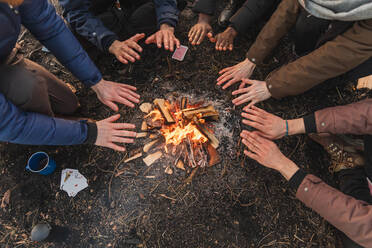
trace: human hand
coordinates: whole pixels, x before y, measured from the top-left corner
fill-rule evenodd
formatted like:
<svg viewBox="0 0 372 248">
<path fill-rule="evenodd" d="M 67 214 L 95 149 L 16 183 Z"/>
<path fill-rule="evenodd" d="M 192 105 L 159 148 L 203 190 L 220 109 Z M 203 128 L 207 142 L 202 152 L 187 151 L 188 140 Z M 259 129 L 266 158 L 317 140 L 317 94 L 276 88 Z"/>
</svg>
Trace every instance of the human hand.
<svg viewBox="0 0 372 248">
<path fill-rule="evenodd" d="M 242 120 L 243 124 L 250 126 L 258 130 L 254 132 L 265 138 L 273 140 L 274 139 L 278 139 L 284 137 L 286 134 L 286 121 L 281 118 L 267 112 L 253 105 L 250 109 L 247 105 L 243 110 L 246 111 L 241 114 L 244 119 Z M 247 131 L 242 131 L 245 132 Z"/>
<path fill-rule="evenodd" d="M 120 118 L 120 114 L 116 114 L 106 119 L 96 122 L 97 128 L 97 137 L 95 145 L 110 148 L 114 150 L 125 152 L 125 148 L 114 143 L 134 143 L 134 139 L 137 135 L 136 132 L 125 130 L 128 129 L 134 129 L 135 125 L 127 123 L 113 123 Z M 131 137 L 133 138 L 126 138 Z"/>
<path fill-rule="evenodd" d="M 247 59 L 245 59 L 245 60 L 231 67 L 228 67 L 220 71 L 219 74 L 223 74 L 217 79 L 217 85 L 221 85 L 224 84 L 223 88 L 221 89 L 225 89 L 236 83 L 240 81 L 244 78 L 249 78 L 252 74 L 256 66 L 256 65 Z"/>
<path fill-rule="evenodd" d="M 253 105 L 257 103 L 265 100 L 271 97 L 271 95 L 267 87 L 267 85 L 265 81 L 252 80 L 246 79 L 242 79 L 242 83 L 243 82 L 250 85 L 249 87 L 239 89 L 232 92 L 232 96 L 233 95 L 243 94 L 236 98 L 232 101 L 234 105 L 240 105 L 242 104 L 250 101 L 249 105 L 247 105 L 247 108 L 249 108 Z"/>
<path fill-rule="evenodd" d="M 234 28 L 230 27 L 228 27 L 224 32 L 217 34 L 214 38 L 213 35 L 210 31 L 208 34 L 208 36 L 210 40 L 212 43 L 216 43 L 215 48 L 216 50 L 221 51 L 227 51 L 228 48 L 231 52 L 233 49 L 234 38 L 237 36 L 238 33 L 237 32 Z"/>
<path fill-rule="evenodd" d="M 111 108 L 112 110 L 117 111 L 119 110 L 118 106 L 114 103 L 117 102 L 133 108 L 135 103 L 139 103 L 140 94 L 139 95 L 133 91 L 136 91 L 136 87 L 130 85 L 113 82 L 102 79 L 102 80 L 92 87 L 92 88 L 96 93 L 99 100 L 104 104 Z"/>
<path fill-rule="evenodd" d="M 109 48 L 109 52 L 114 55 L 121 63 L 128 64 L 128 61 L 134 63 L 135 61 L 140 59 L 140 55 L 136 52 L 142 52 L 143 49 L 138 45 L 138 41 L 144 38 L 146 34 L 142 33 L 141 34 L 137 34 L 127 40 L 121 42 L 117 40 L 113 42 L 111 46 Z"/>
<path fill-rule="evenodd" d="M 278 171 L 288 180 L 296 173 L 299 168 L 293 162 L 283 155 L 277 146 L 274 142 L 262 137 L 257 134 L 245 130 L 240 134 L 243 143 L 249 150 L 244 150 L 244 154 L 254 160 L 266 167 L 274 169 Z"/>
<path fill-rule="evenodd" d="M 170 51 L 173 52 L 174 48 L 175 44 L 178 49 L 180 46 L 180 41 L 175 37 L 174 32 L 174 28 L 170 26 L 167 24 L 162 24 L 159 31 L 147 38 L 145 42 L 146 44 L 150 44 L 152 43 L 157 44 L 158 48 L 161 48 L 163 43 L 165 49 Z"/>
<path fill-rule="evenodd" d="M 190 29 L 190 30 L 188 34 L 189 40 L 189 42 L 193 45 L 200 45 L 201 43 L 204 39 L 207 34 L 212 31 L 212 28 L 209 23 L 205 22 L 200 22 L 196 24 Z"/>
</svg>

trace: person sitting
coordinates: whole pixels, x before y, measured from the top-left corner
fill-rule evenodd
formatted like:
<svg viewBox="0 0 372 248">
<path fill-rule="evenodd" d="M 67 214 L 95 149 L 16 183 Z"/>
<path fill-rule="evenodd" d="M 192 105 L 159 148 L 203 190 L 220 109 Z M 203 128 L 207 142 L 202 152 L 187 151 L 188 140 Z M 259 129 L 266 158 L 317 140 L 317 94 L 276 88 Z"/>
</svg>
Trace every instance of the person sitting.
<svg viewBox="0 0 372 248">
<path fill-rule="evenodd" d="M 250 48 L 244 61 L 238 64 L 220 71 L 221 76 L 217 80 L 217 85 L 223 85 L 223 90 L 245 78 L 250 78 L 256 66 L 262 64 L 267 56 L 276 46 L 281 38 L 293 28 L 295 29 L 294 42 L 295 53 L 303 56 L 288 64 L 270 73 L 265 81 L 247 80 L 241 84 L 238 90 L 234 91 L 233 95 L 243 94 L 232 101 L 236 106 L 248 102 L 252 105 L 272 97 L 278 99 L 288 96 L 297 95 L 306 91 L 328 79 L 347 73 L 350 79 L 354 80 L 371 74 L 372 58 L 372 5 L 363 1 L 353 1 L 351 5 L 347 0 L 337 1 L 337 5 L 333 1 L 319 0 L 283 0 L 268 22 L 260 32 L 255 42 Z"/>
<path fill-rule="evenodd" d="M 46 0 L 34 0 L 30 1 L 14 0 L 0 0 L 0 136 L 0 141 L 22 144 L 39 145 L 71 145 L 89 143 L 107 147 L 121 151 L 126 149 L 115 143 L 132 143 L 136 133 L 126 129 L 134 129 L 135 125 L 124 123 L 113 123 L 120 118 L 118 114 L 95 123 L 83 121 L 75 121 L 54 117 L 58 115 L 71 115 L 79 106 L 77 98 L 68 86 L 44 68 L 18 54 L 16 44 L 21 28 L 21 23 L 44 45 L 55 55 L 57 59 L 88 87 L 92 88 L 101 102 L 118 112 L 117 102 L 132 107 L 139 102 L 139 95 L 135 92 L 136 88 L 129 85 L 106 81 L 60 17 L 56 13 L 54 7 Z"/>
<path fill-rule="evenodd" d="M 342 242 L 345 248 L 358 247 L 372 247 L 372 186 L 371 182 L 372 176 L 372 99 L 367 99 L 362 101 L 343 106 L 332 107 L 321 110 L 299 119 L 285 120 L 256 107 L 248 108 L 242 113 L 243 123 L 256 129 L 255 131 L 242 131 L 241 135 L 243 142 L 248 148 L 244 153 L 264 166 L 277 170 L 288 180 L 290 185 L 295 189 L 297 198 L 320 215 L 346 235 L 342 237 Z M 283 155 L 275 144 L 270 140 L 282 138 L 283 136 L 309 133 L 310 138 L 320 144 L 330 155 L 332 162 L 329 170 L 337 174 L 340 184 L 340 191 L 329 186 L 316 176 L 307 173 Z M 347 134 L 364 135 L 364 145 L 349 139 L 342 138 L 337 134 Z"/>
<path fill-rule="evenodd" d="M 216 1 L 212 0 L 198 0 L 192 10 L 198 14 L 198 23 L 191 28 L 188 34 L 189 40 L 192 45 L 200 45 L 203 40 L 207 36 L 212 43 L 215 43 L 215 50 L 222 51 L 233 50 L 234 42 L 235 37 L 239 34 L 243 34 L 247 32 L 249 28 L 256 24 L 265 16 L 268 16 L 277 5 L 279 1 L 275 0 L 248 0 L 244 1 L 230 0 L 218 19 L 218 23 L 222 26 L 226 28 L 225 31 L 214 36 L 211 25 L 211 20 L 216 8 Z M 236 12 L 238 5 L 242 7 Z"/>
<path fill-rule="evenodd" d="M 141 58 L 139 54 L 144 49 L 137 43 L 147 35 L 150 35 L 145 42 L 147 44 L 155 43 L 159 49 L 163 46 L 167 50 L 173 51 L 175 46 L 179 49 L 180 43 L 174 33 L 178 20 L 179 9 L 177 7 L 177 0 L 141 0 L 137 1 L 129 0 L 59 0 L 60 5 L 63 7 L 63 15 L 69 24 L 71 29 L 80 38 L 87 40 L 101 51 L 112 54 L 121 62 L 125 64 L 129 62 L 133 63 Z"/>
</svg>

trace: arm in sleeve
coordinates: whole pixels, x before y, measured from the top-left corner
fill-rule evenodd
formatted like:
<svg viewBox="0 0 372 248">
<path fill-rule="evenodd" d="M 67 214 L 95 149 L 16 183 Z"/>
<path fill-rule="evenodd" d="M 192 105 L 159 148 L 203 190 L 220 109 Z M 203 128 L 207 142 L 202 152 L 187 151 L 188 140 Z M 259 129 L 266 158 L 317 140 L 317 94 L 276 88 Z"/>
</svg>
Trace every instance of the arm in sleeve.
<svg viewBox="0 0 372 248">
<path fill-rule="evenodd" d="M 60 17 L 56 13 L 54 7 L 46 0 L 34 0 L 28 1 L 21 5 L 20 10 L 22 21 L 25 27 L 29 29 L 32 34 L 53 53 L 62 64 L 66 67 L 80 80 L 87 86 L 92 86 L 99 82 L 102 78 L 101 74 L 79 43 Z"/>
<path fill-rule="evenodd" d="M 314 210 L 331 224 L 344 233 L 351 239 L 364 247 L 372 247 L 372 206 L 362 201 L 357 200 L 354 198 L 346 195 L 336 189 L 331 187 L 318 178 L 312 175 L 307 175 L 300 184 L 297 190 L 296 197 L 308 207 Z"/>
<path fill-rule="evenodd" d="M 239 33 L 246 33 L 250 27 L 260 22 L 264 17 L 267 14 L 274 8 L 278 1 L 272 0 L 247 0 L 237 12 L 231 17 L 230 22 L 232 27 Z"/>
<path fill-rule="evenodd" d="M 179 11 L 177 7 L 177 0 L 154 0 L 155 4 L 157 19 L 158 24 L 159 26 L 162 24 L 167 24 L 173 27 L 177 27 Z"/>
<path fill-rule="evenodd" d="M 88 124 L 83 121 L 73 121 L 50 117 L 41 114 L 30 112 L 23 112 L 10 102 L 6 100 L 4 96 L 0 93 L 0 140 L 2 141 L 21 144 L 38 145 L 71 145 L 87 143 L 95 143 L 97 135 L 96 126 L 95 124 Z"/>
<path fill-rule="evenodd" d="M 274 13 L 261 31 L 253 44 L 250 48 L 247 54 L 247 58 L 252 62 L 256 64 L 262 64 L 264 60 L 273 50 L 278 44 L 281 39 L 288 33 L 291 28 L 295 25 L 300 8 L 298 0 L 282 0 L 278 7 Z"/>
<path fill-rule="evenodd" d="M 63 7 L 64 11 L 63 13 L 65 18 L 70 25 L 73 30 L 99 48 L 101 51 L 108 52 L 108 49 L 114 40 L 119 40 L 119 37 L 113 32 L 105 27 L 101 20 L 96 16 L 89 10 L 91 4 L 91 0 L 59 0 L 60 5 Z"/>
<path fill-rule="evenodd" d="M 266 80 L 270 92 L 273 97 L 279 99 L 291 95 L 297 95 L 302 93 L 326 80 L 343 74 L 354 68 L 369 59 L 372 55 L 372 19 L 356 22 L 352 27 L 342 34 L 338 36 L 333 40 L 326 43 L 311 53 L 298 59 L 297 60 L 282 67 L 278 70 L 271 73 Z"/>
<path fill-rule="evenodd" d="M 327 108 L 317 111 L 314 113 L 309 115 L 304 118 L 305 128 L 307 133 L 312 132 L 324 133 L 341 134 L 356 134 L 354 135 L 372 134 L 372 99 L 367 99 L 358 102 L 343 106 L 339 106 Z"/>
<path fill-rule="evenodd" d="M 197 0 L 193 8 L 193 11 L 197 13 L 200 13 L 212 16 L 214 14 L 216 7 L 216 1 L 214 0 Z"/>
</svg>

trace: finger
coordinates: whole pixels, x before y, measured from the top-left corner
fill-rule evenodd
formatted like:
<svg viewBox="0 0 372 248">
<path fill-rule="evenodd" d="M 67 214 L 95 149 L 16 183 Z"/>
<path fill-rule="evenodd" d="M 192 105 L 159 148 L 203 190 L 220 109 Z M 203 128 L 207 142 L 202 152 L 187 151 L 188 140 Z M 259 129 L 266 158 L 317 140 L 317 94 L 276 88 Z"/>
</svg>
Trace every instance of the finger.
<svg viewBox="0 0 372 248">
<path fill-rule="evenodd" d="M 230 79 L 222 88 L 222 89 L 226 89 L 237 82 L 241 80 L 240 79 L 234 78 Z"/>
<path fill-rule="evenodd" d="M 233 44 L 229 44 L 228 47 L 231 52 L 233 49 Z"/>
<path fill-rule="evenodd" d="M 251 90 L 248 86 L 247 88 L 244 88 L 236 90 L 232 92 L 232 95 L 236 95 L 249 92 Z"/>
<path fill-rule="evenodd" d="M 195 31 L 195 26 L 191 28 L 188 34 L 189 39 L 190 43 L 193 39 L 193 38 Z"/>
<path fill-rule="evenodd" d="M 124 98 L 130 101 L 135 103 L 139 103 L 140 100 L 139 99 L 135 97 L 130 94 L 126 93 L 128 92 L 120 91 L 122 92 L 119 92 L 120 97 Z"/>
<path fill-rule="evenodd" d="M 244 154 L 254 160 L 258 162 L 259 158 L 259 156 L 258 155 L 247 150 L 244 150 Z"/>
<path fill-rule="evenodd" d="M 174 38 L 175 43 L 177 48 L 180 48 L 180 44 L 181 45 L 179 40 L 176 38 Z"/>
<path fill-rule="evenodd" d="M 225 83 L 227 81 L 233 78 L 233 72 L 228 72 L 224 75 L 223 75 L 217 79 L 217 85 L 221 85 Z"/>
<path fill-rule="evenodd" d="M 232 67 L 230 70 L 226 70 L 222 75 L 217 78 L 217 81 L 219 81 L 223 79 L 225 77 L 229 75 L 232 75 L 235 71 Z"/>
<path fill-rule="evenodd" d="M 253 106 L 255 106 L 253 105 L 257 103 L 257 100 L 251 100 L 253 101 L 246 106 L 249 108 L 251 108 Z"/>
<path fill-rule="evenodd" d="M 252 121 L 245 119 L 243 119 L 242 122 L 244 124 L 252 127 L 257 129 L 261 131 L 265 131 L 263 130 L 264 128 L 264 126 L 260 123 Z"/>
<path fill-rule="evenodd" d="M 115 130 L 114 132 L 113 130 L 113 135 L 121 137 L 136 137 L 137 135 L 137 133 L 132 131 L 120 130 Z"/>
<path fill-rule="evenodd" d="M 120 62 L 124 64 L 128 64 L 129 63 L 126 59 L 121 56 L 117 57 L 117 58 Z"/>
<path fill-rule="evenodd" d="M 156 34 L 154 34 L 150 36 L 146 39 L 145 43 L 148 44 L 155 43 L 156 39 Z"/>
<path fill-rule="evenodd" d="M 223 69 L 220 71 L 219 70 L 219 74 L 223 74 L 228 71 L 229 71 L 235 67 L 233 65 L 232 67 L 228 67 Z"/>
<path fill-rule="evenodd" d="M 261 118 L 265 120 L 266 118 L 267 120 L 268 113 L 264 113 L 256 110 L 258 108 L 254 106 L 253 106 L 250 108 L 248 108 L 248 106 L 244 107 L 243 110 L 249 114 L 260 117 Z"/>
<path fill-rule="evenodd" d="M 127 60 L 132 62 L 133 64 L 135 62 L 135 58 L 131 56 L 131 55 L 127 53 L 123 53 L 122 56 Z"/>
<path fill-rule="evenodd" d="M 210 31 L 207 35 L 210 41 L 210 42 L 215 43 L 216 43 L 216 38 L 213 37 L 213 33 L 211 32 Z"/>
<path fill-rule="evenodd" d="M 131 48 L 133 47 L 129 47 L 126 49 L 126 53 L 132 57 L 138 60 L 140 59 L 140 55 Z"/>
<path fill-rule="evenodd" d="M 201 29 L 200 29 L 196 31 L 194 37 L 193 38 L 192 45 L 196 45 L 197 44 L 197 40 L 198 41 L 202 31 Z"/>
<path fill-rule="evenodd" d="M 242 139 L 242 143 L 251 151 L 255 153 L 258 153 L 259 151 L 258 147 L 253 143 L 249 140 L 253 140 L 248 137 L 247 139 Z"/>
<path fill-rule="evenodd" d="M 206 36 L 205 30 L 203 30 L 201 34 L 200 33 L 199 38 L 196 43 L 198 44 L 196 45 L 200 45 L 203 40 L 204 40 L 205 34 Z"/>
<path fill-rule="evenodd" d="M 132 40 L 137 43 L 137 42 L 145 37 L 145 34 L 143 33 L 139 33 L 141 34 L 137 34 L 130 38 Z"/>
<path fill-rule="evenodd" d="M 250 142 L 254 144 L 256 144 L 256 145 L 260 150 L 260 144 L 261 144 L 265 143 L 266 139 L 265 139 L 253 132 L 252 132 L 248 133 L 247 141 L 248 140 Z"/>
<path fill-rule="evenodd" d="M 105 146 L 107 147 L 117 151 L 124 152 L 126 150 L 125 147 L 122 147 L 113 143 L 110 143 Z"/>
<path fill-rule="evenodd" d="M 126 89 L 129 89 L 135 91 L 138 89 L 136 87 L 128 84 L 120 84 L 120 86 Z"/>
<path fill-rule="evenodd" d="M 129 123 L 114 123 L 112 124 L 114 129 L 120 130 L 125 129 L 134 129 L 137 127 L 133 124 Z"/>
<path fill-rule="evenodd" d="M 116 114 L 110 117 L 105 119 L 105 121 L 110 122 L 114 122 L 118 120 L 119 119 L 121 115 L 120 114 Z"/>
<path fill-rule="evenodd" d="M 163 35 L 161 32 L 158 32 L 156 36 L 156 39 L 157 47 L 160 48 L 162 47 Z"/>
<path fill-rule="evenodd" d="M 176 38 L 173 36 L 174 37 L 170 36 L 169 44 L 170 48 L 170 51 L 173 52 L 174 50 L 174 45 Z"/>
<path fill-rule="evenodd" d="M 242 112 L 244 113 L 241 114 L 243 118 L 256 122 L 257 122 L 264 125 L 265 124 L 265 120 L 259 116 L 254 115 Z"/>
<path fill-rule="evenodd" d="M 237 106 L 250 101 L 254 98 L 254 94 L 250 92 L 245 94 L 244 94 L 234 99 L 233 99 L 232 103 Z"/>
<path fill-rule="evenodd" d="M 117 112 L 119 109 L 117 105 L 112 101 L 104 101 L 103 103 L 114 111 Z"/>
<path fill-rule="evenodd" d="M 114 136 L 111 138 L 112 142 L 121 143 L 134 143 L 134 139 L 127 138 L 115 136 Z"/>
<path fill-rule="evenodd" d="M 132 102 L 127 99 L 129 97 L 126 95 L 124 96 L 119 94 L 119 95 L 114 98 L 114 101 L 125 105 L 129 107 L 134 108 L 135 106 Z"/>
<path fill-rule="evenodd" d="M 125 88 L 121 88 L 120 91 L 120 93 L 125 94 L 129 94 L 137 100 L 141 99 L 140 98 L 140 95 L 139 95 L 131 90 Z"/>
<path fill-rule="evenodd" d="M 129 43 L 129 47 L 136 50 L 136 51 L 141 52 L 143 51 L 142 47 L 138 45 L 135 41 L 133 41 Z"/>
<path fill-rule="evenodd" d="M 163 43 L 165 50 L 169 50 L 169 42 L 170 36 L 169 38 L 169 34 L 168 32 L 164 34 L 163 37 Z"/>
</svg>

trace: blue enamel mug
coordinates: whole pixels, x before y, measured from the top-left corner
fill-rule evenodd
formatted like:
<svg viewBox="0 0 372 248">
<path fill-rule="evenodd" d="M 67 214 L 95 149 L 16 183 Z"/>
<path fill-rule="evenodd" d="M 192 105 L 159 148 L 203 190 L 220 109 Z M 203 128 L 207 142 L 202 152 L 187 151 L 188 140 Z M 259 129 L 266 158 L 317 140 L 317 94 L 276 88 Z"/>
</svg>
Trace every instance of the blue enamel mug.
<svg viewBox="0 0 372 248">
<path fill-rule="evenodd" d="M 54 160 L 49 157 L 47 153 L 43 152 L 35 152 L 29 159 L 26 168 L 26 170 L 44 175 L 48 175 L 54 172 L 56 168 L 56 164 Z"/>
</svg>

